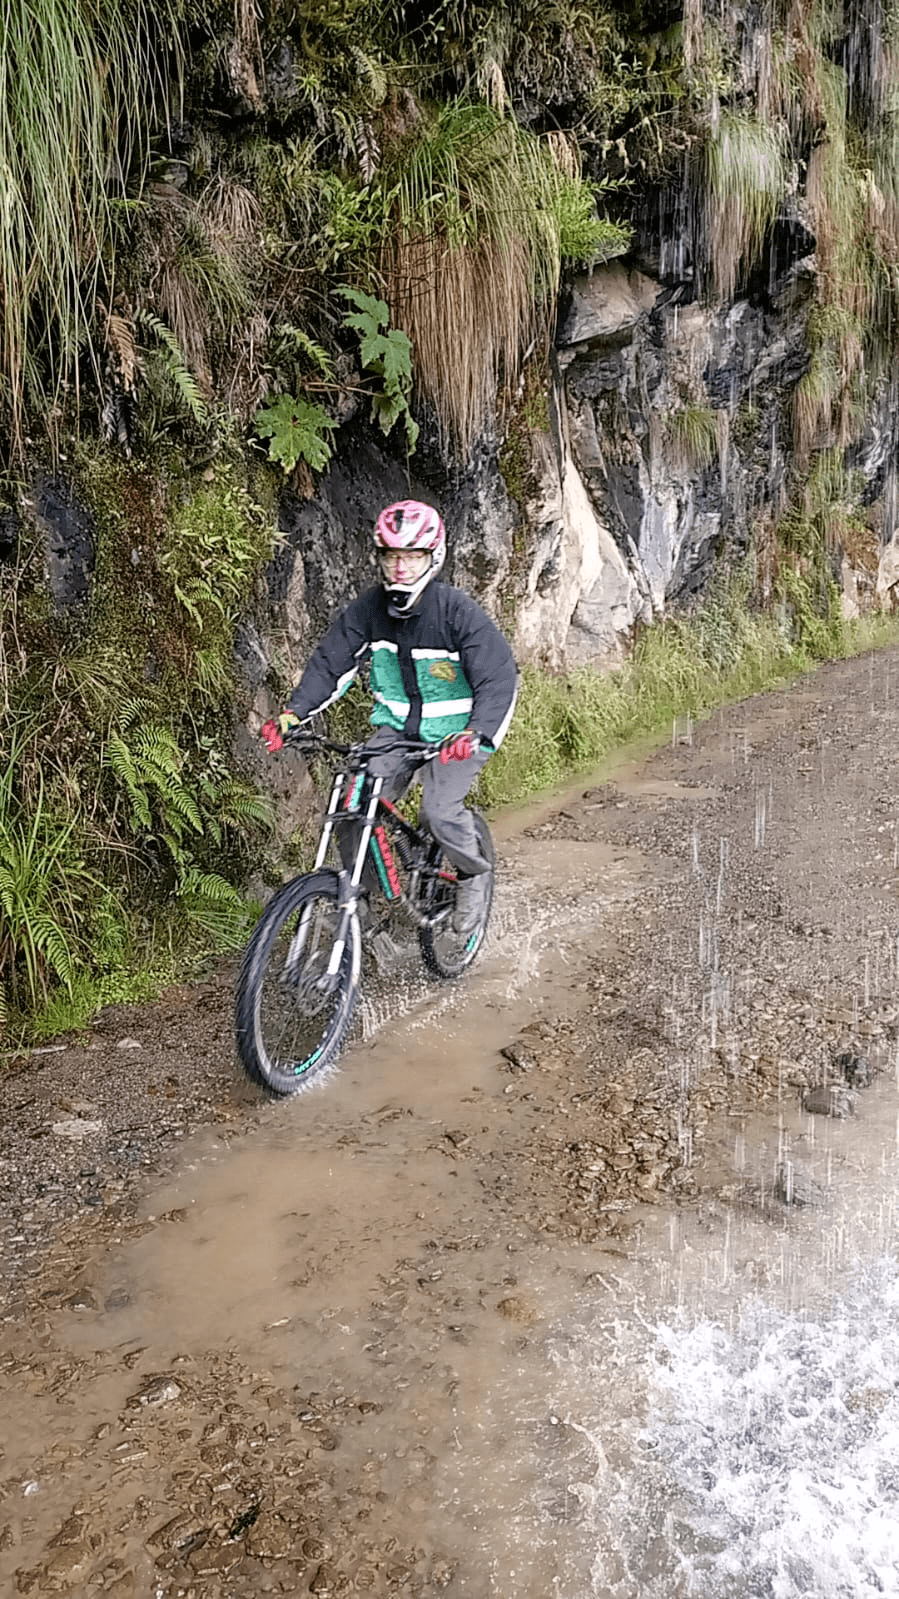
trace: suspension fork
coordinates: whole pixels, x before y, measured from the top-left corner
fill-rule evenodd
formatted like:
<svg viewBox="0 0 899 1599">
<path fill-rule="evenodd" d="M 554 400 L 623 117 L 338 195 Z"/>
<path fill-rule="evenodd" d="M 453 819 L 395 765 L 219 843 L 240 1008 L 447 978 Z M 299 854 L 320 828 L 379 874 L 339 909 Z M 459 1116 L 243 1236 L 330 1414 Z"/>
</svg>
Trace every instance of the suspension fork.
<svg viewBox="0 0 899 1599">
<path fill-rule="evenodd" d="M 349 932 L 351 919 L 356 917 L 358 908 L 358 889 L 371 837 L 384 778 L 372 777 L 370 784 L 360 837 L 352 869 L 349 873 L 343 867 L 338 873 L 338 886 L 340 914 L 326 974 L 322 978 L 320 987 L 333 987 L 337 980 Z M 339 779 L 332 795 L 333 804 L 329 804 L 325 849 L 334 824 L 333 814 L 343 784 Z M 352 800 L 354 792 L 351 788 L 348 796 Z"/>
<path fill-rule="evenodd" d="M 351 873 L 342 867 L 338 872 L 338 894 L 339 918 L 327 970 L 318 984 L 323 988 L 334 986 L 345 950 L 351 917 L 356 916 L 358 905 L 358 889 L 384 779 L 377 777 L 372 779 L 359 844 Z M 319 870 L 325 863 L 336 822 L 344 810 L 353 814 L 356 783 L 361 774 L 337 773 L 333 784 L 314 863 L 314 871 Z M 294 970 L 305 949 L 313 907 L 307 905 L 302 913 L 290 947 L 288 964 Z"/>
<path fill-rule="evenodd" d="M 326 858 L 330 842 L 334 829 L 334 821 L 338 811 L 338 804 L 341 797 L 344 785 L 347 780 L 347 774 L 340 772 L 336 774 L 324 819 L 313 870 L 318 871 L 322 866 Z"/>
</svg>

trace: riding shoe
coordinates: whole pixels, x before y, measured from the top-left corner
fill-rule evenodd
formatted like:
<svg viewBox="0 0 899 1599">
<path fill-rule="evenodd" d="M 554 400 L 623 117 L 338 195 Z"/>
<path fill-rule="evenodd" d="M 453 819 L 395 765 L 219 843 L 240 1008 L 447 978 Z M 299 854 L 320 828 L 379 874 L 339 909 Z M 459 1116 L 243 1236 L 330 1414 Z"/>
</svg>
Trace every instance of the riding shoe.
<svg viewBox="0 0 899 1599">
<path fill-rule="evenodd" d="M 453 916 L 453 930 L 459 935 L 470 934 L 479 926 L 483 917 L 487 901 L 489 888 L 489 871 L 478 875 L 458 878 L 455 905 Z"/>
</svg>

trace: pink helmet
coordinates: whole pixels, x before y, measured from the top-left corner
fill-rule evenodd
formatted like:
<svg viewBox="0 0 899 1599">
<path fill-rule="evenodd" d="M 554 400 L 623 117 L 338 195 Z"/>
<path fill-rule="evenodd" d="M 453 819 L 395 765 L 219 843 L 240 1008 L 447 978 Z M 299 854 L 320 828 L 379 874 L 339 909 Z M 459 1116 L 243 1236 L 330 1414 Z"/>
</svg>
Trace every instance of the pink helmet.
<svg viewBox="0 0 899 1599">
<path fill-rule="evenodd" d="M 414 500 L 407 500 L 390 505 L 381 512 L 374 529 L 375 551 L 421 551 L 430 554 L 430 561 L 423 574 L 412 583 L 391 582 L 382 568 L 382 578 L 391 609 L 401 615 L 411 610 L 427 584 L 444 564 L 446 553 L 446 537 L 444 524 L 438 512 L 427 504 Z"/>
</svg>

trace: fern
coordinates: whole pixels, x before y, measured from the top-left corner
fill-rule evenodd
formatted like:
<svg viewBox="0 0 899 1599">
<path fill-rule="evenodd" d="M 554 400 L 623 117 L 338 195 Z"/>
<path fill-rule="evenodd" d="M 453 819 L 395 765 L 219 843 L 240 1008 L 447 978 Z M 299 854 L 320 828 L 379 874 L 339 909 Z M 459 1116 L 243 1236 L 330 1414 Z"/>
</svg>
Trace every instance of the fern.
<svg viewBox="0 0 899 1599">
<path fill-rule="evenodd" d="M 367 185 L 371 183 L 377 171 L 381 157 L 380 147 L 373 127 L 370 120 L 360 117 L 356 119 L 354 130 L 354 143 L 362 182 Z"/>
<path fill-rule="evenodd" d="M 352 46 L 351 54 L 360 80 L 367 85 L 370 101 L 375 106 L 382 105 L 388 93 L 388 84 L 387 75 L 382 65 L 370 55 L 357 46 Z"/>
<path fill-rule="evenodd" d="M 127 393 L 134 393 L 139 365 L 137 346 L 133 327 L 128 320 L 115 312 L 108 314 L 106 331 L 107 345 L 115 360 L 123 391 Z"/>
<path fill-rule="evenodd" d="M 238 948 L 245 942 L 250 918 L 249 908 L 233 886 L 218 874 L 206 872 L 191 866 L 182 872 L 178 888 L 178 897 L 190 922 L 213 936 L 219 946 Z"/>
<path fill-rule="evenodd" d="M 31 920 L 32 935 L 36 946 L 60 980 L 69 988 L 74 977 L 75 966 L 72 951 L 60 925 L 52 915 L 40 911 Z"/>
<path fill-rule="evenodd" d="M 257 793 L 234 781 L 226 787 L 219 797 L 222 809 L 231 825 L 252 824 L 270 829 L 273 824 L 273 809 L 272 802 L 268 796 Z"/>
<path fill-rule="evenodd" d="M 160 785 L 179 780 L 184 762 L 184 757 L 170 728 L 157 724 L 143 725 L 138 732 L 138 747 L 134 754 L 149 777 Z"/>
<path fill-rule="evenodd" d="M 116 711 L 116 722 L 119 729 L 123 733 L 131 726 L 146 719 L 151 710 L 151 702 L 145 698 L 133 695 L 126 695 L 118 701 Z"/>
<path fill-rule="evenodd" d="M 134 819 L 140 827 L 149 833 L 161 828 L 180 838 L 185 821 L 194 831 L 203 832 L 203 819 L 196 802 L 182 781 L 183 755 L 171 730 L 158 724 L 137 727 L 133 745 L 114 733 L 109 736 L 104 757 L 104 764 L 123 786 L 130 800 Z"/>
<path fill-rule="evenodd" d="M 194 797 L 187 788 L 171 786 L 167 788 L 166 796 L 177 815 L 181 818 L 198 834 L 203 834 L 205 827 L 204 818 Z"/>
<path fill-rule="evenodd" d="M 274 335 L 292 343 L 296 352 L 307 356 L 328 383 L 333 381 L 333 364 L 326 350 L 312 339 L 304 330 L 289 323 L 279 324 Z"/>
<path fill-rule="evenodd" d="M 64 821 L 47 807 L 42 774 L 37 774 L 36 791 L 27 804 L 15 800 L 14 779 L 21 756 L 22 744 L 15 744 L 11 760 L 0 778 L 0 986 L 6 1018 L 23 988 L 32 1005 L 47 996 L 49 979 L 54 977 L 70 989 L 76 968 L 86 902 L 100 886 L 79 856 L 74 818 Z"/>
<path fill-rule="evenodd" d="M 173 585 L 175 595 L 182 607 L 193 621 L 198 633 L 202 633 L 204 624 L 204 608 L 210 608 L 224 619 L 227 613 L 222 597 L 215 587 L 206 580 L 198 577 L 191 577 L 182 582 L 175 581 Z"/>
<path fill-rule="evenodd" d="M 149 830 L 152 826 L 152 819 L 148 799 L 144 788 L 139 780 L 135 763 L 130 749 L 121 737 L 111 733 L 107 742 L 104 757 L 105 764 L 116 779 L 124 788 L 131 802 L 135 818 L 141 826 Z"/>
<path fill-rule="evenodd" d="M 243 909 L 244 902 L 235 887 L 219 874 L 205 872 L 192 867 L 183 876 L 178 888 L 179 896 L 195 895 L 216 903 Z"/>
<path fill-rule="evenodd" d="M 171 583 L 173 595 L 188 620 L 193 634 L 195 690 L 208 700 L 226 692 L 229 684 L 233 628 L 248 599 L 253 581 L 272 553 L 278 534 L 268 518 L 224 468 L 213 486 L 204 487 L 173 515 L 156 561 L 160 570 Z M 198 641 L 203 638 L 202 658 Z"/>
<path fill-rule="evenodd" d="M 166 367 L 188 410 L 199 426 L 205 426 L 208 420 L 208 409 L 198 384 L 188 367 L 177 337 L 162 320 L 146 309 L 138 313 L 138 320 L 155 335 L 161 345 Z"/>
</svg>

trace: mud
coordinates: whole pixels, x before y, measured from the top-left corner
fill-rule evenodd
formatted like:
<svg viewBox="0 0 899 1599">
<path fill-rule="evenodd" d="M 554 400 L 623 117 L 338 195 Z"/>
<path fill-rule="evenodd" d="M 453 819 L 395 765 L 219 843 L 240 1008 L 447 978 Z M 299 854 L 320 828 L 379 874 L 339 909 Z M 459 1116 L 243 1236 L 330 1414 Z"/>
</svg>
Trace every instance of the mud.
<svg viewBox="0 0 899 1599">
<path fill-rule="evenodd" d="M 641 1592 L 641 1578 L 598 1579 L 596 1521 L 585 1485 L 616 1468 L 613 1409 L 630 1406 L 622 1285 L 640 1273 L 645 1305 L 692 1273 L 734 1303 L 803 1254 L 840 1266 L 859 1242 L 834 1220 L 852 1208 L 861 1172 L 883 1173 L 878 1243 L 889 1233 L 899 1027 L 898 654 L 826 666 L 797 687 L 674 729 L 668 746 L 495 825 L 501 875 L 493 932 L 478 968 L 458 987 L 426 985 L 412 956 L 390 982 L 376 982 L 339 1072 L 294 1102 L 266 1103 L 241 1079 L 231 1045 L 229 966 L 151 1006 L 104 1013 L 90 1033 L 9 1063 L 0 1087 L 0 1224 L 4 1269 L 0 1459 L 0 1591 L 224 1599 L 270 1593 L 457 1594 L 486 1599 Z M 566 1356 L 589 1321 L 617 1373 L 606 1462 L 576 1417 Z"/>
</svg>

